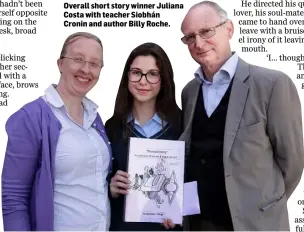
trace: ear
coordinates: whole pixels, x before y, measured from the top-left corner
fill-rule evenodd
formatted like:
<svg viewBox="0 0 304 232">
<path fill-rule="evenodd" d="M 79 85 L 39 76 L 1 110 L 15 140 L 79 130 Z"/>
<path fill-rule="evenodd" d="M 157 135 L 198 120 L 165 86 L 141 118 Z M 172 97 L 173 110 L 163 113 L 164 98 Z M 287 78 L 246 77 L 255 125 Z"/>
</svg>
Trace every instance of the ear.
<svg viewBox="0 0 304 232">
<path fill-rule="evenodd" d="M 60 59 L 60 57 L 57 61 L 57 65 L 60 72 L 61 74 L 62 72 L 62 70 L 63 66 L 62 68 L 63 64 L 63 59 Z"/>
<path fill-rule="evenodd" d="M 226 27 L 228 34 L 229 39 L 231 39 L 234 33 L 234 26 L 232 21 L 230 20 L 228 20 L 226 24 L 227 24 Z"/>
</svg>

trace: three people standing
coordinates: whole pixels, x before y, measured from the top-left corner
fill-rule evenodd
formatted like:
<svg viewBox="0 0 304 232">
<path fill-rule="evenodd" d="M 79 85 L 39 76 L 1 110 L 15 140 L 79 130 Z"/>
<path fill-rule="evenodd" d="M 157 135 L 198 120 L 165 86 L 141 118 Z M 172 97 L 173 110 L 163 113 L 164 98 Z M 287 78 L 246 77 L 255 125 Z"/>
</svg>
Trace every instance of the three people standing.
<svg viewBox="0 0 304 232">
<path fill-rule="evenodd" d="M 186 140 L 186 162 L 185 175 L 186 181 L 197 181 L 201 214 L 185 217 L 184 230 L 270 230 L 274 231 L 289 230 L 287 201 L 300 181 L 304 160 L 301 104 L 295 87 L 291 79 L 283 73 L 249 64 L 232 51 L 229 42 L 234 33 L 234 26 L 224 10 L 216 2 L 204 1 L 193 6 L 187 13 L 182 23 L 183 43 L 187 45 L 192 58 L 199 64 L 193 78 L 182 91 L 182 112 L 175 102 L 175 89 L 172 66 L 168 57 L 161 47 L 153 43 L 142 44 L 132 51 L 126 63 L 118 92 L 113 116 L 107 121 L 105 129 L 97 110 L 98 106 L 85 96 L 98 81 L 103 62 L 103 47 L 99 38 L 89 33 L 74 33 L 66 39 L 57 63 L 60 74 L 58 85 L 50 85 L 43 96 L 25 105 L 8 119 L 6 126 L 8 139 L 2 175 L 2 202 L 4 230 L 164 230 L 183 230 L 180 226 L 173 224 L 169 218 L 161 225 L 153 223 L 124 223 L 123 218 L 124 195 L 128 193 L 129 183 L 127 171 L 127 141 L 130 136 L 144 138 L 178 140 Z"/>
</svg>

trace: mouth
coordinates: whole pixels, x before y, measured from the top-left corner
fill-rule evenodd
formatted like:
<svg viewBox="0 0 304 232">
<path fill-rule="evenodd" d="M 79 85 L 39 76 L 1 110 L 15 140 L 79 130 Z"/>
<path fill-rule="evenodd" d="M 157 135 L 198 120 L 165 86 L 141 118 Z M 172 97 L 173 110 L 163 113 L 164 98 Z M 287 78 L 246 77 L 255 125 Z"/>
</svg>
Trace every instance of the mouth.
<svg viewBox="0 0 304 232">
<path fill-rule="evenodd" d="M 206 55 L 209 51 L 211 51 L 211 48 L 210 50 L 204 51 L 198 52 L 197 55 L 200 56 Z"/>
<path fill-rule="evenodd" d="M 81 76 L 74 76 L 76 80 L 80 83 L 85 85 L 90 83 L 92 80 L 93 79 Z"/>
<path fill-rule="evenodd" d="M 137 89 L 137 91 L 141 94 L 146 94 L 151 90 L 145 89 Z"/>
</svg>

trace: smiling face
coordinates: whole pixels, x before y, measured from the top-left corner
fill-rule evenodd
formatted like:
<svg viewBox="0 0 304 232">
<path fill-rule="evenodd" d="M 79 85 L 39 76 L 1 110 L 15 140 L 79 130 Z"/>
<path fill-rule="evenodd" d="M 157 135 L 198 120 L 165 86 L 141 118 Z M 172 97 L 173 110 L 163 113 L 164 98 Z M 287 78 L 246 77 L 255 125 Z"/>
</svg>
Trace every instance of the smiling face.
<svg viewBox="0 0 304 232">
<path fill-rule="evenodd" d="M 182 31 L 185 36 L 195 36 L 195 42 L 188 44 L 188 48 L 193 59 L 198 63 L 204 68 L 211 70 L 215 68 L 219 69 L 222 65 L 229 57 L 231 53 L 229 40 L 230 40 L 233 34 L 233 23 L 229 20 L 225 23 L 219 26 L 224 21 L 219 15 L 212 7 L 205 5 L 201 5 L 190 10 L 186 16 L 183 22 L 182 27 Z M 213 36 L 206 38 L 202 38 L 198 35 L 193 35 L 201 33 L 207 34 L 212 34 Z"/>
<path fill-rule="evenodd" d="M 102 65 L 102 48 L 98 42 L 93 39 L 89 38 L 81 37 L 77 37 L 68 45 L 66 49 L 66 53 L 63 58 L 57 60 L 58 67 L 61 73 L 61 77 L 58 85 L 58 89 L 68 95 L 73 96 L 84 97 L 95 85 L 98 81 Z"/>
<path fill-rule="evenodd" d="M 130 75 L 138 75 L 149 73 L 151 73 L 146 76 L 149 76 L 151 80 L 155 80 L 157 77 L 155 76 L 159 74 L 159 69 L 156 64 L 156 61 L 154 57 L 149 55 L 150 56 L 137 56 L 133 61 L 130 66 L 130 71 L 131 69 L 132 74 L 129 74 L 128 88 L 132 95 L 134 100 L 134 103 L 138 103 L 151 102 L 151 101 L 155 102 L 161 87 L 161 81 L 157 82 L 158 83 L 152 84 L 148 82 L 146 77 L 142 76 L 141 80 L 138 82 L 133 82 L 136 79 L 132 79 Z M 151 81 L 151 82 L 155 82 L 157 81 Z"/>
</svg>

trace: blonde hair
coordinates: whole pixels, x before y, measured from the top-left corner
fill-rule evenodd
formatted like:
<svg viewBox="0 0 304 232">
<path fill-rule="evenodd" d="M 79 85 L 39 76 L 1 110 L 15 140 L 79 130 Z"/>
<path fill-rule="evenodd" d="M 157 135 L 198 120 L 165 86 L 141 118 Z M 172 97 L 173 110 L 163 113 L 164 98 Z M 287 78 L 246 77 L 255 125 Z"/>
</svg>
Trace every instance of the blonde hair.
<svg viewBox="0 0 304 232">
<path fill-rule="evenodd" d="M 68 45 L 72 43 L 76 40 L 82 37 L 95 40 L 101 47 L 102 49 L 103 47 L 101 40 L 95 35 L 87 32 L 76 32 L 67 37 L 63 45 L 60 55 L 60 59 L 64 58 L 64 57 L 66 54 Z M 102 54 L 101 54 L 102 56 L 104 55 Z"/>
</svg>

